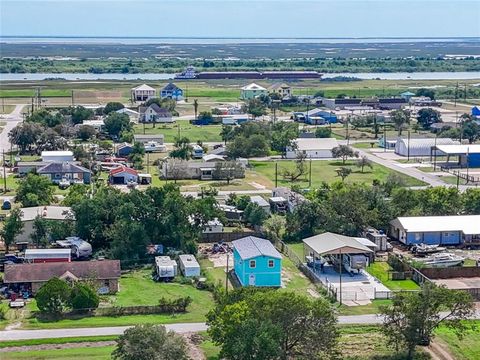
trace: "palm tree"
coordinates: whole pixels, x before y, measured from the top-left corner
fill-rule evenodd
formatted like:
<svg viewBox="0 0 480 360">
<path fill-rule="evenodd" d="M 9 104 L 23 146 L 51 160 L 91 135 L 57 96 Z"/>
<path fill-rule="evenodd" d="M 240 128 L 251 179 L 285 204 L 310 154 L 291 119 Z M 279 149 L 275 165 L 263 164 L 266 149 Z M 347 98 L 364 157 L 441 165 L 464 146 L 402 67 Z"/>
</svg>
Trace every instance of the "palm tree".
<svg viewBox="0 0 480 360">
<path fill-rule="evenodd" d="M 195 120 L 197 120 L 198 106 L 198 100 L 196 99 L 194 99 L 193 106 L 194 108 Z"/>
</svg>

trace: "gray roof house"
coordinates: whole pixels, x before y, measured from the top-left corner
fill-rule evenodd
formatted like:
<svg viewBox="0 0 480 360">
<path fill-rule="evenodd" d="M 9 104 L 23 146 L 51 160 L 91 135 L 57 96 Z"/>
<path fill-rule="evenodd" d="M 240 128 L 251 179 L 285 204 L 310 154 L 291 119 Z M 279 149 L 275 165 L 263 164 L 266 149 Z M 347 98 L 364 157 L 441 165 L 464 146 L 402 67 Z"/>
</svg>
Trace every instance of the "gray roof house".
<svg viewBox="0 0 480 360">
<path fill-rule="evenodd" d="M 172 114 L 167 109 L 161 108 L 158 104 L 154 103 L 147 107 L 139 107 L 139 122 L 150 123 L 154 122 L 159 123 L 173 123 Z"/>
<path fill-rule="evenodd" d="M 72 163 L 66 162 L 51 162 L 37 170 L 39 175 L 47 176 L 53 183 L 59 183 L 62 179 L 66 179 L 72 183 L 77 182 L 81 182 L 85 184 L 89 184 L 91 179 L 91 171 L 83 167 Z"/>
</svg>

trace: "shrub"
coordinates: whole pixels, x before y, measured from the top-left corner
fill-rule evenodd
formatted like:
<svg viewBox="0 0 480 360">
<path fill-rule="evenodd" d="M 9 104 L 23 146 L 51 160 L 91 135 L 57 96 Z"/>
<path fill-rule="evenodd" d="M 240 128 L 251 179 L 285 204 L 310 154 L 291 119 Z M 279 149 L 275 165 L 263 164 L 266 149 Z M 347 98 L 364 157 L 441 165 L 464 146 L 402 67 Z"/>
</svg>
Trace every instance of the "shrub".
<svg viewBox="0 0 480 360">
<path fill-rule="evenodd" d="M 70 300 L 72 308 L 76 310 L 83 309 L 93 309 L 98 307 L 99 303 L 99 298 L 96 292 L 91 287 L 86 284 L 80 283 L 76 283 L 71 291 L 71 295 Z"/>
<path fill-rule="evenodd" d="M 65 311 L 70 305 L 70 297 L 71 289 L 66 282 L 55 277 L 46 282 L 39 290 L 35 296 L 37 303 L 38 307 L 41 312 L 58 315 Z"/>
</svg>

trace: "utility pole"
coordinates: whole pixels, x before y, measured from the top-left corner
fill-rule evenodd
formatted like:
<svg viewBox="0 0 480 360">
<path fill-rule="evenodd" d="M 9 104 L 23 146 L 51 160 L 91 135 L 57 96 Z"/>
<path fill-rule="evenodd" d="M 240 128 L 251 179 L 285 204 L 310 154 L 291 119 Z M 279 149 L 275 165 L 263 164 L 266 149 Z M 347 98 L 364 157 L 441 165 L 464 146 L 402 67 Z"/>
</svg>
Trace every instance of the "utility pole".
<svg viewBox="0 0 480 360">
<path fill-rule="evenodd" d="M 5 152 L 3 149 L 3 169 L 4 185 L 4 193 L 8 192 L 7 191 L 6 175 L 5 158 Z"/>
<path fill-rule="evenodd" d="M 278 187 L 278 164 L 279 163 L 275 162 L 275 187 Z"/>
<path fill-rule="evenodd" d="M 312 158 L 310 158 L 309 169 L 309 189 L 311 188 L 312 184 Z"/>
<path fill-rule="evenodd" d="M 456 108 L 457 103 L 458 93 L 458 86 L 459 88 L 458 80 L 455 87 L 455 91 L 454 95 L 455 97 L 454 102 Z"/>
<path fill-rule="evenodd" d="M 433 157 L 434 163 L 434 171 L 436 171 L 436 164 L 437 150 L 436 145 L 437 147 L 437 141 L 438 133 L 435 134 L 434 152 L 433 154 L 434 158 Z"/>
<path fill-rule="evenodd" d="M 467 85 L 465 82 L 464 87 L 464 102 L 466 102 L 467 94 Z"/>
<path fill-rule="evenodd" d="M 71 90 L 71 101 L 73 107 L 74 105 L 74 90 Z"/>
<path fill-rule="evenodd" d="M 147 173 L 149 173 L 149 152 L 147 152 Z"/>
<path fill-rule="evenodd" d="M 408 130 L 408 134 L 407 147 L 407 161 L 411 160 L 410 159 L 410 130 Z"/>
<path fill-rule="evenodd" d="M 227 248 L 227 255 L 226 270 L 225 287 L 226 293 L 228 296 L 228 281 L 229 265 L 229 251 Z"/>
</svg>

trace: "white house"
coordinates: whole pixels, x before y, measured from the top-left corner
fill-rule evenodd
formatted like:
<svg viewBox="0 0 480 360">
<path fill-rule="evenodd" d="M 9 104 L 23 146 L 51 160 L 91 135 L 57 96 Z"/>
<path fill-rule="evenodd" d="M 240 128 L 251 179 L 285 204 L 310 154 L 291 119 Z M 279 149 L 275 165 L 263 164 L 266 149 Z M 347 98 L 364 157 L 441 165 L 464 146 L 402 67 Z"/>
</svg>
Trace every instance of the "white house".
<svg viewBox="0 0 480 360">
<path fill-rule="evenodd" d="M 145 84 L 142 84 L 142 85 L 135 87 L 131 89 L 131 98 L 132 102 L 143 102 L 147 101 L 152 98 L 156 97 L 156 90 L 153 88 Z"/>
<path fill-rule="evenodd" d="M 241 88 L 241 94 L 240 98 L 244 100 L 247 100 L 252 99 L 260 95 L 267 95 L 268 93 L 267 89 L 255 83 L 251 83 L 251 84 L 245 86 Z"/>
<path fill-rule="evenodd" d="M 84 120 L 82 124 L 77 124 L 76 127 L 78 128 L 83 125 L 93 127 L 95 130 L 100 132 L 104 126 L 104 120 L 102 119 L 96 119 L 94 120 Z"/>
<path fill-rule="evenodd" d="M 158 104 L 154 103 L 147 107 L 139 107 L 139 122 L 150 123 L 173 123 L 174 121 L 170 112 L 166 108 L 161 108 Z"/>
<path fill-rule="evenodd" d="M 338 146 L 338 141 L 334 138 L 297 138 L 299 139 L 293 140 L 294 146 L 287 147 L 286 152 L 286 159 L 296 159 L 299 154 L 304 154 L 308 158 L 332 158 L 332 149 Z"/>
<path fill-rule="evenodd" d="M 422 156 L 426 157 L 431 155 L 431 148 L 436 145 L 456 145 L 460 143 L 449 138 L 437 138 L 435 141 L 435 138 L 420 138 L 412 139 L 402 138 L 398 138 L 395 147 L 395 153 L 402 156 L 413 156 L 415 157 Z"/>
</svg>

